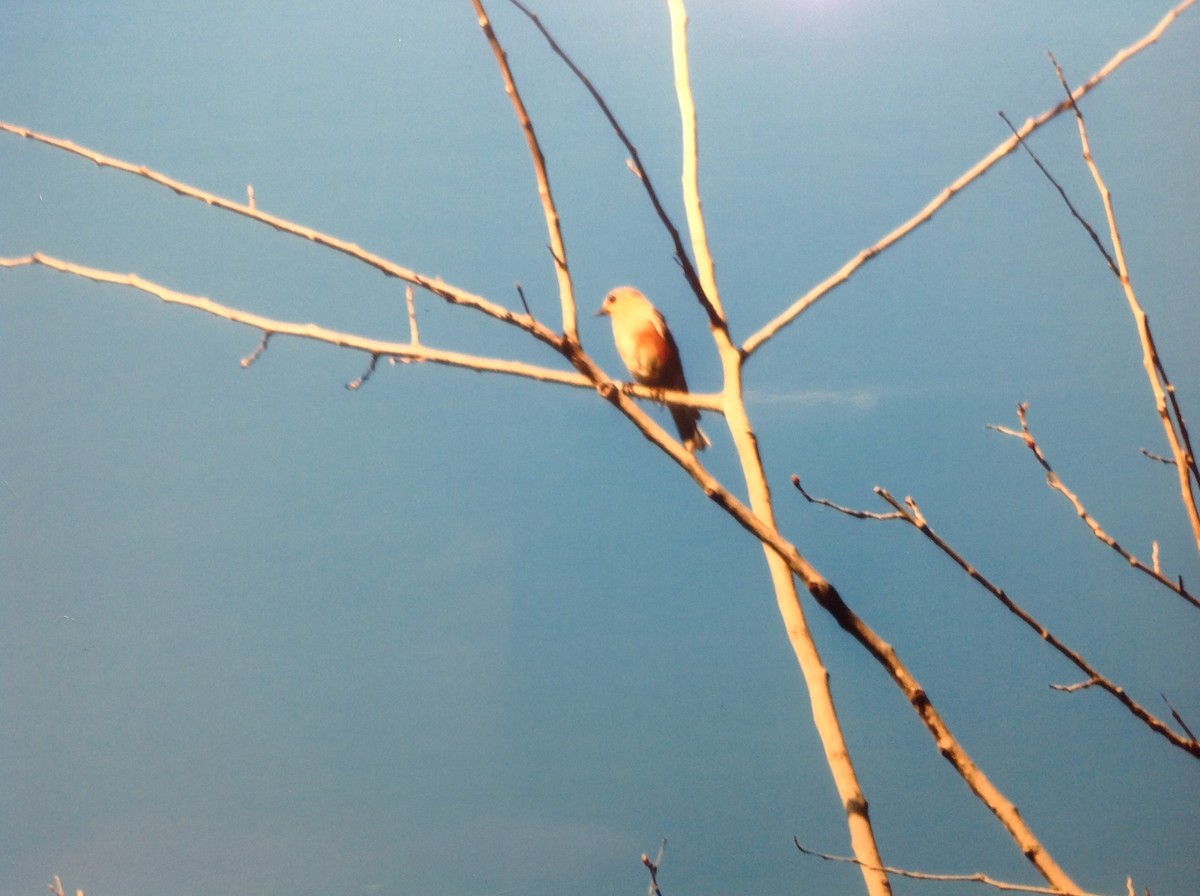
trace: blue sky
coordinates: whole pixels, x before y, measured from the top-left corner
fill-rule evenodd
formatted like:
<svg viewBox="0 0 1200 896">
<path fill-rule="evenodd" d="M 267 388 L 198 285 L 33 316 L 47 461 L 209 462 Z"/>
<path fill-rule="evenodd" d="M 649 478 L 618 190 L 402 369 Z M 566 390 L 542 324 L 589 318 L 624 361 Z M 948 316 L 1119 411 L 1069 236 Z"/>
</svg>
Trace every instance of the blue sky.
<svg viewBox="0 0 1200 896">
<path fill-rule="evenodd" d="M 37 893 L 55 872 L 89 893 L 508 894 L 643 892 L 639 855 L 670 839 L 661 883 L 668 894 L 861 893 L 854 870 L 798 856 L 790 840 L 845 854 L 846 832 L 758 547 L 608 406 L 587 392 L 422 365 L 384 366 L 355 393 L 364 357 L 282 338 L 245 371 L 258 334 L 151 298 L 40 269 L 0 271 L 1 454 L 0 459 L 0 892 Z M 917 497 L 934 526 L 1053 629 L 1155 710 L 1164 691 L 1193 724 L 1200 720 L 1195 615 L 1092 539 L 1020 444 L 988 431 L 1024 400 L 1050 460 L 1106 526 L 1141 556 L 1158 540 L 1166 569 L 1200 582 L 1173 476 L 1137 453 L 1164 450 L 1126 303 L 1095 250 L 1029 160 L 1016 154 L 780 335 L 747 366 L 750 405 L 785 532 L 909 663 L 965 745 L 1082 886 L 1122 893 L 1127 873 L 1156 893 L 1186 892 L 1199 873 L 1200 792 L 1194 766 L 1099 694 L 1050 691 L 1078 677 L 908 529 L 848 520 L 802 503 L 787 483 L 795 472 L 819 495 L 876 510 L 873 485 Z M 516 308 L 519 281 L 537 315 L 553 320 L 558 300 L 525 146 L 468 2 L 381 4 L 9 3 L 0 8 L 0 118 L 91 147 L 235 199 L 252 183 L 259 206 Z M 1149 3 L 986 4 L 695 0 L 689 6 L 705 207 L 724 302 L 740 339 L 913 213 L 1008 134 L 997 109 L 1019 122 L 1059 100 L 1048 49 L 1077 83 L 1152 26 L 1168 7 Z M 0 134 L 0 257 L 41 251 L 269 315 L 393 340 L 408 336 L 402 288 L 351 260 L 32 142 Z M 1084 102 L 1096 155 L 1115 196 L 1135 282 L 1196 430 L 1200 194 L 1199 15 L 1194 10 Z M 663 235 L 602 118 L 524 19 L 494 0 L 491 9 L 544 145 L 583 312 L 621 282 L 639 285 L 670 318 L 694 389 L 717 390 L 720 367 Z M 1037 882 L 990 815 L 968 795 L 890 683 L 850 639 L 809 606 L 887 862 Z M 611 103 L 680 224 L 678 135 L 665 4 L 558 2 L 536 8 Z M 555 364 L 546 349 L 419 295 L 423 339 L 436 346 Z M 1040 130 L 1032 145 L 1094 224 L 1104 220 L 1069 119 Z M 710 469 L 735 488 L 740 473 L 720 420 L 708 418 Z M 583 343 L 615 376 L 619 366 L 606 321 L 583 318 Z"/>
</svg>

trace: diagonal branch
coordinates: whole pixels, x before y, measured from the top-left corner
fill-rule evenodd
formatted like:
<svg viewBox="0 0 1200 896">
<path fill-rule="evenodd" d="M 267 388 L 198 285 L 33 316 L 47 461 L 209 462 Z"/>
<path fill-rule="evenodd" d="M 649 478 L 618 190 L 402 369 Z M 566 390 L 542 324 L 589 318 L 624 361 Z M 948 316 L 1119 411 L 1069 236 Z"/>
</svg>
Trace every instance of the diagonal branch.
<svg viewBox="0 0 1200 896">
<path fill-rule="evenodd" d="M 1019 141 L 1071 107 L 1071 101 L 1081 99 L 1131 58 L 1159 40 L 1166 30 L 1184 10 L 1194 4 L 1195 0 L 1184 0 L 1164 16 L 1153 29 L 1139 40 L 1115 54 L 1102 68 L 1070 94 L 1071 100 L 1065 100 L 1024 123 L 1014 136 L 1010 137 L 945 188 L 918 213 L 871 246 L 861 251 L 834 273 L 808 291 L 784 311 L 766 324 L 744 342 L 742 348 L 748 357 L 797 317 L 834 289 L 844 283 L 869 261 L 927 222 L 955 196 L 1017 148 Z"/>
<path fill-rule="evenodd" d="M 1193 738 L 1181 736 L 1135 700 L 1121 687 L 1100 673 L 1079 653 L 1066 645 L 1006 593 L 978 570 L 931 527 L 913 498 L 907 497 L 903 505 L 885 489 L 877 487 L 874 492 L 895 509 L 897 516 L 891 518 L 901 519 L 914 527 L 957 565 L 1043 640 L 1089 677 L 1088 686 L 1100 687 L 1120 702 L 1132 714 L 1153 731 L 1166 739 L 1173 745 L 1200 759 L 1200 743 Z"/>
<path fill-rule="evenodd" d="M 1165 371 L 1151 332 L 1148 316 L 1142 307 L 1133 288 L 1123 244 L 1118 227 L 1111 193 L 1094 160 L 1084 119 L 1074 96 L 1066 87 L 1065 77 L 1061 68 L 1051 55 L 1057 75 L 1067 92 L 1067 101 L 1075 113 L 1083 155 L 1104 205 L 1116 262 L 1116 273 L 1123 289 L 1136 324 L 1143 352 L 1143 363 L 1154 397 L 1156 410 L 1161 419 L 1165 435 L 1176 463 L 1182 502 L 1189 519 L 1198 551 L 1200 551 L 1200 512 L 1195 491 L 1200 479 L 1197 461 L 1175 394 L 1175 390 Z"/>
<path fill-rule="evenodd" d="M 71 141 L 36 132 L 24 127 L 0 121 L 0 130 L 53 147 L 89 160 L 98 166 L 110 168 L 140 177 L 167 188 L 178 194 L 267 225 L 281 232 L 300 237 L 358 260 L 390 276 L 423 288 L 452 304 L 473 308 L 499 321 L 526 329 L 542 341 L 555 346 L 559 337 L 546 327 L 532 326 L 533 318 L 527 314 L 518 314 L 498 304 L 447 283 L 437 277 L 430 277 L 386 259 L 355 244 L 263 211 L 254 203 L 239 203 L 179 181 L 143 165 L 136 165 L 101 153 Z"/>
<path fill-rule="evenodd" d="M 510 98 L 526 140 L 533 164 L 540 198 L 542 204 L 559 286 L 564 336 L 572 343 L 579 343 L 575 297 L 557 210 L 552 194 L 545 160 L 531 120 L 518 89 L 505 52 L 497 37 L 481 0 L 472 0 L 480 26 L 486 37 L 495 57 L 503 78 L 506 92 Z"/>
<path fill-rule="evenodd" d="M 1065 485 L 1050 464 L 1028 425 L 1028 403 L 1022 402 L 1016 407 L 1021 427 L 1020 431 L 992 424 L 987 427 L 1004 435 L 1021 439 L 1034 455 L 1038 462 L 1047 471 L 1047 485 L 1059 492 L 1071 503 L 1077 514 L 1085 523 L 1096 538 L 1119 554 L 1129 565 L 1152 578 L 1157 582 L 1172 591 L 1195 607 L 1200 608 L 1200 600 L 1185 588 L 1181 579 L 1173 580 L 1162 573 L 1157 563 L 1150 567 L 1134 555 L 1113 538 L 1087 510 L 1077 495 Z"/>
</svg>

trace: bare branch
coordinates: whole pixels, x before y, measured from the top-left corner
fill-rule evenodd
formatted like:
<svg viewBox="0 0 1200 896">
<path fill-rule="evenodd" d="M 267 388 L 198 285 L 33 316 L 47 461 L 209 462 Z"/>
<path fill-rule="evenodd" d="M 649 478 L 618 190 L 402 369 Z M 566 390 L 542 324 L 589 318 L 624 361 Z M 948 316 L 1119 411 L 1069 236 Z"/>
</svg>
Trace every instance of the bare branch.
<svg viewBox="0 0 1200 896">
<path fill-rule="evenodd" d="M 598 381 L 578 372 L 563 371 L 522 362 L 436 349 L 423 344 L 395 342 L 373 339 L 322 327 L 312 323 L 304 324 L 265 317 L 218 303 L 210 299 L 177 291 L 134 274 L 123 274 L 76 264 L 40 253 L 27 256 L 0 259 L 0 269 L 39 265 L 94 281 L 130 287 L 154 296 L 167 303 L 193 308 L 223 319 L 274 335 L 292 336 L 376 355 L 411 361 L 422 361 L 485 372 L 497 373 L 585 389 L 598 389 L 605 385 L 637 398 L 663 404 L 693 407 L 719 414 L 724 412 L 720 395 L 654 389 L 637 384 L 618 384 L 608 379 L 601 369 L 588 360 Z M 246 366 L 258 357 L 266 342 L 265 338 L 258 350 L 241 363 Z"/>
<path fill-rule="evenodd" d="M 1064 101 L 1024 123 L 1014 136 L 1009 138 L 946 187 L 918 213 L 871 246 L 861 251 L 833 274 L 812 288 L 784 311 L 753 334 L 742 345 L 745 355 L 751 355 L 797 317 L 834 289 L 847 281 L 862 266 L 924 224 L 961 191 L 989 170 L 1018 146 L 1018 140 L 1027 137 L 1036 130 L 1072 106 L 1070 101 Z M 1077 100 L 1086 95 L 1128 60 L 1156 42 L 1181 13 L 1193 4 L 1196 0 L 1184 0 L 1163 17 L 1154 28 L 1139 40 L 1115 54 L 1101 69 L 1071 93 L 1072 100 Z"/>
<path fill-rule="evenodd" d="M 1049 685 L 1051 689 L 1066 693 L 1073 693 L 1079 691 L 1088 689 L 1098 685 L 1101 683 L 1100 679 L 1094 677 L 1087 680 L 1069 685 L 1053 684 Z"/>
<path fill-rule="evenodd" d="M 1140 448 L 1140 453 L 1149 459 L 1168 466 L 1176 466 L 1176 461 L 1172 458 L 1168 458 L 1152 452 L 1144 448 Z"/>
<path fill-rule="evenodd" d="M 714 264 L 709 246 L 699 187 L 698 132 L 696 112 L 690 82 L 687 47 L 687 31 L 688 19 L 683 0 L 668 0 L 672 29 L 672 50 L 676 93 L 681 116 L 683 169 L 682 176 L 683 197 L 695 263 L 703 293 L 699 298 L 714 326 L 722 330 L 726 329 L 726 320 L 717 287 Z"/>
<path fill-rule="evenodd" d="M 1077 889 L 1065 891 L 1054 887 L 1043 887 L 1013 883 L 996 879 L 982 873 L 966 874 L 941 874 L 914 871 L 891 866 L 881 866 L 875 869 L 889 874 L 923 881 L 980 883 L 1002 891 L 1008 891 L 1043 894 L 1050 896 L 1096 896 Z M 794 843 L 801 853 L 827 861 L 852 864 L 861 866 L 863 862 L 853 857 L 828 854 L 804 847 L 795 836 Z"/>
<path fill-rule="evenodd" d="M 351 391 L 355 391 L 362 387 L 371 377 L 374 373 L 379 359 L 379 354 L 372 354 L 370 360 L 368 367 L 362 375 L 354 380 L 346 384 L 346 388 Z"/>
<path fill-rule="evenodd" d="M 152 169 L 108 156 L 70 141 L 35 132 L 27 128 L 0 121 L 0 130 L 53 147 L 89 160 L 101 167 L 112 168 L 150 181 L 171 190 L 177 194 L 267 225 L 281 232 L 300 237 L 353 258 L 378 270 L 387 275 L 424 288 L 450 303 L 475 309 L 503 323 L 514 325 L 526 330 L 542 341 L 560 350 L 561 338 L 526 315 L 519 315 L 502 306 L 445 282 L 440 277 L 430 277 L 376 255 L 355 244 L 265 212 L 253 204 L 241 204 L 174 179 Z"/>
<path fill-rule="evenodd" d="M 667 843 L 667 839 L 663 838 L 655 860 L 651 860 L 647 854 L 642 854 L 641 859 L 644 866 L 648 869 L 650 876 L 650 884 L 648 890 L 648 896 L 662 896 L 662 892 L 658 884 L 657 875 L 663 859 Z"/>
<path fill-rule="evenodd" d="M 558 43 L 538 16 L 519 0 L 508 0 L 511 4 L 527 16 L 543 36 L 550 48 L 567 66 L 591 96 L 629 154 L 626 164 L 635 176 L 639 178 L 657 215 L 673 242 L 676 260 L 683 272 L 685 279 L 700 302 L 705 303 L 704 290 L 677 228 L 663 206 L 635 146 L 596 87 L 575 62 Z"/>
<path fill-rule="evenodd" d="M 576 302 L 557 210 L 552 193 L 544 157 L 532 123 L 518 89 L 505 52 L 497 37 L 481 0 L 472 0 L 480 26 L 486 37 L 498 64 L 509 96 L 526 140 L 533 164 L 558 280 L 562 313 L 563 332 L 567 340 L 579 344 Z"/>
<path fill-rule="evenodd" d="M 1078 127 L 1083 156 L 1103 201 L 1116 261 L 1116 273 L 1124 291 L 1136 324 L 1143 351 L 1143 364 L 1154 396 L 1155 406 L 1176 463 L 1182 501 L 1190 522 L 1197 549 L 1200 553 L 1200 512 L 1195 491 L 1200 484 L 1200 470 L 1174 390 L 1157 350 L 1148 319 L 1133 288 L 1123 244 L 1118 227 L 1111 193 L 1094 160 L 1084 118 L 1074 96 L 1066 86 L 1065 75 L 1056 60 L 1051 56 L 1057 75 L 1067 94 L 1067 101 L 1074 111 Z"/>
<path fill-rule="evenodd" d="M 907 497 L 903 505 L 884 488 L 876 487 L 873 491 L 897 511 L 897 518 L 913 526 L 957 565 L 1043 640 L 1089 677 L 1089 682 L 1082 686 L 1053 687 L 1058 690 L 1074 691 L 1084 687 L 1098 686 L 1113 696 L 1134 716 L 1173 745 L 1200 759 L 1200 744 L 1193 738 L 1182 737 L 1131 697 L 1124 689 L 1100 673 L 1083 656 L 1066 645 L 1016 602 L 1002 589 L 985 576 L 933 529 L 923 515 L 912 497 Z"/>
<path fill-rule="evenodd" d="M 1097 539 L 1115 551 L 1131 566 L 1147 575 L 1194 606 L 1200 609 L 1200 599 L 1190 593 L 1183 585 L 1181 580 L 1172 580 L 1161 572 L 1156 559 L 1150 567 L 1116 541 L 1087 510 L 1076 494 L 1064 484 L 1052 467 L 1029 428 L 1027 416 L 1029 404 L 1022 402 L 1016 407 L 1021 425 L 1021 432 L 995 425 L 987 427 L 1003 434 L 1019 438 L 1024 442 L 1047 473 L 1047 484 L 1066 498 Z"/>
<path fill-rule="evenodd" d="M 532 314 L 529 307 L 524 291 L 521 284 L 518 281 L 515 285 L 515 288 L 521 301 L 523 307 L 527 315 L 532 318 Z"/>
<path fill-rule="evenodd" d="M 264 330 L 262 338 L 259 344 L 251 354 L 243 358 L 240 363 L 243 368 L 247 368 L 253 364 L 266 350 L 273 331 Z"/>
<path fill-rule="evenodd" d="M 420 345 L 420 340 L 419 327 L 416 315 L 414 291 L 411 284 L 406 287 L 406 302 L 410 327 L 410 340 L 413 345 Z"/>
<path fill-rule="evenodd" d="M 1190 737 L 1195 741 L 1196 736 L 1190 727 L 1186 723 L 1182 717 L 1171 703 L 1165 694 L 1160 694 L 1163 700 L 1169 708 L 1173 718 L 1187 734 Z"/>
<path fill-rule="evenodd" d="M 1111 271 L 1119 276 L 1119 270 L 1116 263 L 1095 230 L 1076 208 L 1068 196 L 1065 190 L 1044 165 L 1025 140 L 1021 137 L 1004 112 L 997 113 L 1013 133 L 1027 153 L 1039 169 L 1055 188 L 1073 216 L 1086 231 L 1108 264 Z"/>
<path fill-rule="evenodd" d="M 843 506 L 823 498 L 815 497 L 805 490 L 798 475 L 793 475 L 791 480 L 793 485 L 809 503 L 827 507 L 845 515 L 859 519 L 869 519 L 882 521 L 902 518 L 901 512 L 879 513 L 860 510 Z"/>
</svg>

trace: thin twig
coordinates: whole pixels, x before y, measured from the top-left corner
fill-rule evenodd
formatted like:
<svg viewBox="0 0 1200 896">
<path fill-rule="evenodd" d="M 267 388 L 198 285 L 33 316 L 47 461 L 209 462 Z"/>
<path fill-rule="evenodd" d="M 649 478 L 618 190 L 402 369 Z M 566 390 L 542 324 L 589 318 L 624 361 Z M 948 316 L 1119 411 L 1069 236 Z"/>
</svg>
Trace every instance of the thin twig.
<svg viewBox="0 0 1200 896">
<path fill-rule="evenodd" d="M 374 373 L 380 356 L 377 354 L 372 354 L 367 368 L 364 373 L 354 380 L 346 384 L 346 388 L 351 391 L 355 391 L 361 388 L 371 377 Z"/>
<path fill-rule="evenodd" d="M 269 330 L 264 330 L 262 338 L 259 344 L 251 354 L 243 358 L 240 363 L 243 368 L 247 368 L 253 364 L 265 351 L 268 347 L 268 344 L 273 332 Z"/>
<path fill-rule="evenodd" d="M 1072 693 L 1090 688 L 1101 684 L 1100 679 L 1094 677 L 1087 680 L 1068 685 L 1056 684 L 1051 684 L 1050 688 L 1054 690 L 1066 693 Z"/>
<path fill-rule="evenodd" d="M 1025 140 L 1019 134 L 1004 112 L 1000 111 L 999 116 L 1011 130 L 1023 148 L 1039 169 L 1055 188 L 1073 216 L 1088 234 L 1106 261 L 1112 272 L 1119 276 L 1119 270 L 1115 260 L 1104 245 L 1097 232 L 1075 207 L 1065 190 L 1044 165 Z"/>
<path fill-rule="evenodd" d="M 1176 462 L 1174 458 L 1168 458 L 1150 451 L 1144 448 L 1139 449 L 1140 453 L 1149 459 L 1169 466 L 1175 466 Z"/>
<path fill-rule="evenodd" d="M 662 892 L 658 883 L 657 875 L 662 863 L 667 843 L 667 839 L 663 838 L 658 851 L 656 858 L 652 861 L 647 854 L 642 854 L 641 859 L 643 865 L 648 869 L 650 876 L 650 884 L 648 890 L 648 896 L 662 896 Z"/>
<path fill-rule="evenodd" d="M 854 273 L 869 261 L 927 222 L 954 197 L 1018 147 L 1018 137 L 1014 136 L 1000 143 L 995 149 L 956 179 L 916 214 L 871 246 L 861 251 L 833 274 L 813 287 L 790 306 L 745 340 L 741 348 L 749 356 L 806 310 L 834 289 L 849 280 Z M 1134 43 L 1118 52 L 1095 74 L 1071 93 L 1072 99 L 1077 100 L 1086 95 L 1127 61 L 1157 41 L 1181 13 L 1193 4 L 1196 0 L 1184 0 L 1164 16 L 1151 31 Z M 1070 101 L 1064 101 L 1024 123 L 1018 130 L 1019 137 L 1024 138 L 1071 107 Z"/>
<path fill-rule="evenodd" d="M 999 890 L 1041 894 L 1052 896 L 1095 896 L 1084 891 L 1074 889 L 1066 891 L 1053 887 L 1043 887 L 1013 883 L 996 879 L 982 873 L 966 874 L 941 874 L 915 871 L 891 866 L 882 866 L 871 869 L 906 878 L 927 881 L 980 883 Z M 862 862 L 857 858 L 823 853 L 803 846 L 795 836 L 794 843 L 801 853 L 827 861 L 851 864 L 862 866 Z"/>
<path fill-rule="evenodd" d="M 793 485 L 803 496 L 808 502 L 822 506 L 828 507 L 842 514 L 859 519 L 868 519 L 881 521 L 901 518 L 902 514 L 898 512 L 886 513 L 879 513 L 856 509 L 837 504 L 829 500 L 811 495 L 802 485 L 798 475 L 793 475 L 791 480 Z"/>
<path fill-rule="evenodd" d="M 1047 473 L 1047 484 L 1066 498 L 1097 539 L 1119 554 L 1129 565 L 1147 575 L 1195 607 L 1200 608 L 1200 599 L 1190 593 L 1179 580 L 1172 580 L 1159 570 L 1157 560 L 1149 566 L 1116 541 L 1087 510 L 1077 495 L 1066 486 L 1052 467 L 1030 429 L 1028 422 L 1028 403 L 1022 402 L 1016 407 L 1022 430 L 1018 431 L 991 423 L 988 428 L 1005 435 L 1021 439 Z"/>
<path fill-rule="evenodd" d="M 533 316 L 530 310 L 524 291 L 520 282 L 514 284 L 526 314 L 531 318 Z"/>
<path fill-rule="evenodd" d="M 552 193 L 545 159 L 530 117 L 522 99 L 504 49 L 497 36 L 481 0 L 472 0 L 478 20 L 499 67 L 510 99 L 525 137 L 534 168 L 539 196 L 541 200 L 559 287 L 562 315 L 563 333 L 568 341 L 575 344 L 579 342 L 576 305 L 571 277 L 557 209 Z"/>
<path fill-rule="evenodd" d="M 1194 740 L 1196 740 L 1196 736 L 1192 730 L 1187 724 L 1179 713 L 1166 696 L 1165 694 L 1159 694 L 1168 707 L 1174 719 L 1187 734 Z"/>
</svg>

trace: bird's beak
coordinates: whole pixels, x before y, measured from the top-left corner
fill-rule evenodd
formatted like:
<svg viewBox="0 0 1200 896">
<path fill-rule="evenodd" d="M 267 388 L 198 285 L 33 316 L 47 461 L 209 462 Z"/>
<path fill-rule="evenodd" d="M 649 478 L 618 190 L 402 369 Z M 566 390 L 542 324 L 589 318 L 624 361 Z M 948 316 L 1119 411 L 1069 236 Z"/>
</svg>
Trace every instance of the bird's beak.
<svg viewBox="0 0 1200 896">
<path fill-rule="evenodd" d="M 603 305 L 594 313 L 594 317 L 607 316 L 609 313 L 606 307 Z"/>
</svg>

